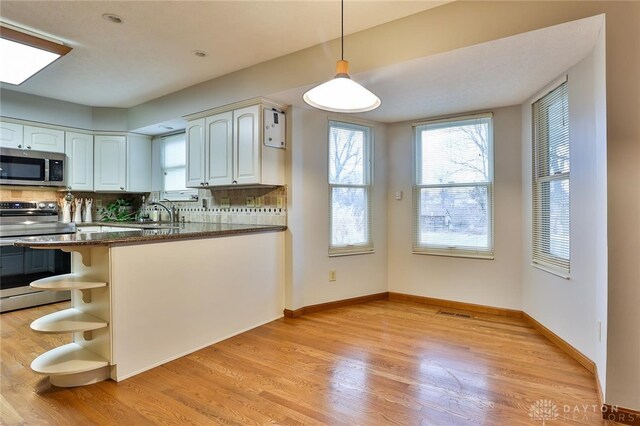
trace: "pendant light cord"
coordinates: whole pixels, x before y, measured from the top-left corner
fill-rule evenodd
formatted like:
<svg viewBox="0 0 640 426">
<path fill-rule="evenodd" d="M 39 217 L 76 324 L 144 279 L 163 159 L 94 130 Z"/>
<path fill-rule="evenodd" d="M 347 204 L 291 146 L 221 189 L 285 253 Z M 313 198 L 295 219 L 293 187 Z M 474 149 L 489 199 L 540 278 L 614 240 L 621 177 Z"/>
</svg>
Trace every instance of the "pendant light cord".
<svg viewBox="0 0 640 426">
<path fill-rule="evenodd" d="M 341 0 L 341 60 L 344 60 L 344 0 Z"/>
</svg>

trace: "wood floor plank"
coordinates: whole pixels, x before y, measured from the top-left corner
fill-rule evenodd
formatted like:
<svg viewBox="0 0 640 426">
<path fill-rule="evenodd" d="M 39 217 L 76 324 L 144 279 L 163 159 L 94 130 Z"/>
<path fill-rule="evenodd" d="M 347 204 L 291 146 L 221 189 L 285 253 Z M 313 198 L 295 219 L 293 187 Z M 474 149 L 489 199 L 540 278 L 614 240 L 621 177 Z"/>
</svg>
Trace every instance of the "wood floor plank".
<svg viewBox="0 0 640 426">
<path fill-rule="evenodd" d="M 50 425 L 115 425 L 178 424 L 265 425 L 532 425 L 531 408 L 537 401 L 549 401 L 558 409 L 554 424 L 602 425 L 594 379 L 587 370 L 554 345 L 522 319 L 467 312 L 407 302 L 379 300 L 305 315 L 296 319 L 282 318 L 118 383 L 107 381 L 83 387 L 67 389 L 52 387 L 48 378 L 33 373 L 29 367 L 31 361 L 42 352 L 70 341 L 69 335 L 49 335 L 36 333 L 29 329 L 30 322 L 42 315 L 65 308 L 65 303 L 1 314 L 0 402 L 2 406 L 1 424 Z"/>
</svg>

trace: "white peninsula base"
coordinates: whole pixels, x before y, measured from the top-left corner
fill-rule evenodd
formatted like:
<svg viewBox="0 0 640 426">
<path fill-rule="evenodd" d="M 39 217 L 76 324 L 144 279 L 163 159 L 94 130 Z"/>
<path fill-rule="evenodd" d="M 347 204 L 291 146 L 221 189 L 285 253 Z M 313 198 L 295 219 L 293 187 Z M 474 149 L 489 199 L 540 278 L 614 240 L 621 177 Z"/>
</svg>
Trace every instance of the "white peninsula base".
<svg viewBox="0 0 640 426">
<path fill-rule="evenodd" d="M 112 360 L 111 378 L 119 381 L 283 316 L 284 294 L 284 232 L 267 232 L 223 237 L 110 247 Z"/>
</svg>

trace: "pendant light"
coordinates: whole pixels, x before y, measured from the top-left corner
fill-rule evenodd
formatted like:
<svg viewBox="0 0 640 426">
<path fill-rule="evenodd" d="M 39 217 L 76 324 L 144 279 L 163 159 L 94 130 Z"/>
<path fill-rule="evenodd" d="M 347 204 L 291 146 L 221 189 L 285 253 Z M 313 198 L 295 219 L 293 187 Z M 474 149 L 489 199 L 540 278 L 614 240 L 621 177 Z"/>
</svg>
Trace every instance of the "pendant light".
<svg viewBox="0 0 640 426">
<path fill-rule="evenodd" d="M 350 79 L 348 61 L 344 60 L 344 0 L 341 0 L 341 60 L 337 61 L 336 70 L 336 74 L 333 79 L 315 87 L 308 91 L 303 95 L 303 100 L 312 107 L 332 112 L 345 113 L 359 113 L 373 110 L 380 106 L 381 102 L 377 96 L 356 82 Z"/>
</svg>

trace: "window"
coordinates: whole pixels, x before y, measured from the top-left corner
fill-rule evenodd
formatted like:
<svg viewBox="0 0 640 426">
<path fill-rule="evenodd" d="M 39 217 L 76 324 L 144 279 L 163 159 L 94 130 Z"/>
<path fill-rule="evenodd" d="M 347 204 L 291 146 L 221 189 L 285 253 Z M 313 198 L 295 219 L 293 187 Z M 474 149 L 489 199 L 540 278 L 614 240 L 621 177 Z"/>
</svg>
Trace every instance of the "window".
<svg viewBox="0 0 640 426">
<path fill-rule="evenodd" d="M 533 243 L 532 252 L 534 265 L 551 268 L 551 272 L 567 277 L 570 270 L 570 158 L 567 81 L 532 104 L 533 144 L 533 204 Z"/>
<path fill-rule="evenodd" d="M 168 199 L 172 201 L 183 201 L 197 199 L 197 189 L 188 189 L 185 187 L 186 183 L 186 137 L 184 133 L 161 137 L 161 158 L 163 199 Z"/>
<path fill-rule="evenodd" d="M 492 114 L 484 114 L 415 124 L 414 201 L 414 222 L 413 253 L 426 254 L 492 258 L 493 254 L 493 148 Z"/>
<path fill-rule="evenodd" d="M 329 254 L 334 255 L 364 253 L 373 252 L 373 243 L 371 233 L 371 129 L 365 126 L 333 121 L 329 121 L 329 144 L 328 167 L 329 195 L 329 241 Z"/>
</svg>

